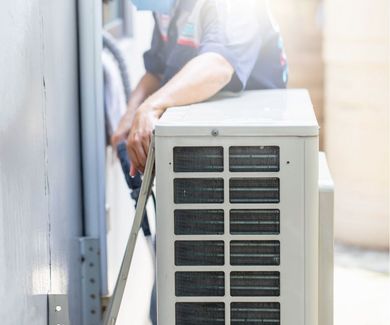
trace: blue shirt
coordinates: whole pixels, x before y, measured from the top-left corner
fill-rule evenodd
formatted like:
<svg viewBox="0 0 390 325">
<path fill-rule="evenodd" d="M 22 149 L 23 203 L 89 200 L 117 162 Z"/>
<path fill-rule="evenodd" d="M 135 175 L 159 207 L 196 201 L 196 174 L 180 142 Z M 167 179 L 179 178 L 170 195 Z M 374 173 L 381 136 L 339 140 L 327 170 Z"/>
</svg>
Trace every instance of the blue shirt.
<svg viewBox="0 0 390 325">
<path fill-rule="evenodd" d="M 287 84 L 288 74 L 287 62 L 281 37 L 269 11 L 267 0 L 178 0 L 175 7 L 170 15 L 154 14 L 155 24 L 151 47 L 144 55 L 145 68 L 149 72 L 160 77 L 163 85 L 170 80 L 185 64 L 195 57 L 204 53 L 213 52 L 222 55 L 234 68 L 234 76 L 224 90 L 238 92 L 244 90 L 285 88 Z"/>
</svg>

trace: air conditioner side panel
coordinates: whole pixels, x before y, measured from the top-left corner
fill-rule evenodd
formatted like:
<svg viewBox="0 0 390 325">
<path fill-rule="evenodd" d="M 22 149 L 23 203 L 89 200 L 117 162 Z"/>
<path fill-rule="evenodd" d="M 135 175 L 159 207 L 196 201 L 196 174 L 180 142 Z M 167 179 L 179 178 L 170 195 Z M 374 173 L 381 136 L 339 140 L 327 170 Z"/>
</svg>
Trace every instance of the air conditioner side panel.
<svg viewBox="0 0 390 325">
<path fill-rule="evenodd" d="M 319 224 L 320 228 L 319 239 L 319 325 L 333 325 L 334 319 L 334 295 L 333 291 L 334 283 L 334 209 L 334 185 L 327 163 L 326 158 L 324 153 L 319 153 Z"/>
<path fill-rule="evenodd" d="M 309 137 L 305 139 L 305 161 L 304 165 L 305 173 L 304 183 L 305 189 L 305 271 L 305 325 L 318 325 L 318 266 L 319 260 L 318 255 L 319 243 L 319 215 L 318 211 L 319 207 L 318 188 L 318 149 L 319 151 L 318 137 Z"/>
</svg>

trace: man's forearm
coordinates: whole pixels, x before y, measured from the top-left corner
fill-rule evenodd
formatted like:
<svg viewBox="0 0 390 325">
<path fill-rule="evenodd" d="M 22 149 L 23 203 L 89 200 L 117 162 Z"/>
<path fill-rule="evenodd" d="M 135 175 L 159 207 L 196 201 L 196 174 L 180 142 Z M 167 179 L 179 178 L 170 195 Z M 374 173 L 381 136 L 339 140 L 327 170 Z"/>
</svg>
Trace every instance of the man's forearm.
<svg viewBox="0 0 390 325">
<path fill-rule="evenodd" d="M 133 114 L 137 108 L 150 96 L 157 91 L 160 87 L 160 79 L 156 76 L 150 73 L 146 72 L 139 82 L 135 89 L 132 92 L 130 100 L 128 104 L 128 108 Z"/>
<path fill-rule="evenodd" d="M 185 105 L 203 101 L 211 97 L 220 91 L 232 78 L 234 70 L 230 63 L 221 55 L 214 53 L 208 53 L 199 56 L 187 63 L 180 72 L 175 75 L 168 83 L 146 99 L 136 111 L 132 123 L 127 145 L 128 151 L 133 163 L 130 173 L 133 177 L 137 170 L 143 171 L 145 166 L 152 132 L 157 121 L 168 107 Z"/>
<path fill-rule="evenodd" d="M 168 107 L 185 105 L 200 102 L 208 99 L 220 91 L 223 87 L 227 85 L 233 76 L 234 70 L 230 63 L 220 55 L 215 53 L 206 53 L 195 58 L 185 65 L 181 71 L 175 76 L 164 86 L 148 98 L 144 103 L 153 108 L 157 117 L 160 117 Z"/>
</svg>

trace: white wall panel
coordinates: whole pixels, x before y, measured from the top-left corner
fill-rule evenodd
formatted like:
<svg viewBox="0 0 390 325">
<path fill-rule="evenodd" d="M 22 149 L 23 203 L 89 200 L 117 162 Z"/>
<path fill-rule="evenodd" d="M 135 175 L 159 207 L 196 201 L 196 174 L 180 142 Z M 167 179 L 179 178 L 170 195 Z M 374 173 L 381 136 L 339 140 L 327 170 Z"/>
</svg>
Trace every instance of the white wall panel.
<svg viewBox="0 0 390 325">
<path fill-rule="evenodd" d="M 34 324 L 46 324 L 46 294 L 51 293 L 69 294 L 72 324 L 79 324 L 79 312 L 78 237 L 81 233 L 81 204 L 78 94 L 76 32 L 76 1 L 27 0 L 3 1 L 0 12 L 0 38 L 1 42 L 0 63 L 0 232 L 0 322 L 5 325 Z"/>
</svg>

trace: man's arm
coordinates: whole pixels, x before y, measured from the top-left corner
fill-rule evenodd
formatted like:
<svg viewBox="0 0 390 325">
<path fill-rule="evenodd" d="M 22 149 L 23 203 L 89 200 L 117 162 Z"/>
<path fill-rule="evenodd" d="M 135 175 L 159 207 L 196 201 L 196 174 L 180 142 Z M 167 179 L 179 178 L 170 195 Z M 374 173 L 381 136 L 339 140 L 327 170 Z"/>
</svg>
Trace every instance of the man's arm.
<svg viewBox="0 0 390 325">
<path fill-rule="evenodd" d="M 133 121 L 134 115 L 139 106 L 152 94 L 156 92 L 160 87 L 160 79 L 154 75 L 150 73 L 146 72 L 139 82 L 137 86 L 132 93 L 128 104 L 128 108 L 125 114 L 121 119 L 117 129 L 113 135 L 111 139 L 112 145 L 116 147 L 121 141 L 127 140 L 131 127 Z"/>
<path fill-rule="evenodd" d="M 221 90 L 224 86 L 228 84 L 234 74 L 234 70 L 231 64 L 220 54 L 210 52 L 202 54 L 188 62 L 168 83 L 145 100 L 135 113 L 128 139 L 128 151 L 132 161 L 132 166 L 131 175 L 135 175 L 136 170 L 144 170 L 152 132 L 157 121 L 163 114 L 167 108 L 174 106 L 180 106 L 200 102 L 210 98 Z"/>
</svg>

